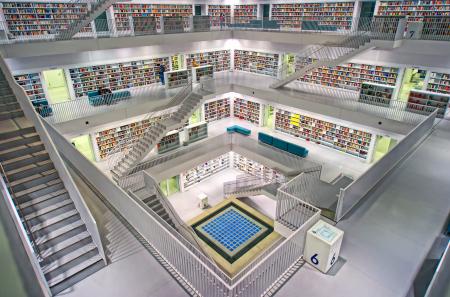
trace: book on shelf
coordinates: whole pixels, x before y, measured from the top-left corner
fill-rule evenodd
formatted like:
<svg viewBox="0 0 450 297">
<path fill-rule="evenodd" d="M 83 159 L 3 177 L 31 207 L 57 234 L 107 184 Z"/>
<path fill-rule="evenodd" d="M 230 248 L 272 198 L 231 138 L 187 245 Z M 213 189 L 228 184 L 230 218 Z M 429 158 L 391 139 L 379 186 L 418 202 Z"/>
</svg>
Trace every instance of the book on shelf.
<svg viewBox="0 0 450 297">
<path fill-rule="evenodd" d="M 230 162 L 229 153 L 226 153 L 218 157 L 203 163 L 181 174 L 182 178 L 182 186 L 183 190 L 208 178 L 217 173 L 226 169 L 230 167 Z"/>
<path fill-rule="evenodd" d="M 214 76 L 214 70 L 212 65 L 203 65 L 205 66 L 192 67 L 192 74 L 193 82 L 200 82 L 200 80 L 205 79 L 212 79 Z"/>
<path fill-rule="evenodd" d="M 159 73 L 159 64 L 164 65 L 166 69 L 169 69 L 169 57 L 163 57 L 144 60 L 99 65 L 87 66 L 68 69 L 76 97 L 81 97 L 86 96 L 89 91 L 96 91 L 102 88 L 107 88 L 112 91 L 144 86 L 160 82 Z"/>
<path fill-rule="evenodd" d="M 277 170 L 268 167 L 255 161 L 241 155 L 233 151 L 233 167 L 247 174 L 263 178 L 265 180 L 269 180 L 276 181 L 280 183 L 284 183 L 284 175 Z"/>
<path fill-rule="evenodd" d="M 15 75 L 14 77 L 17 82 L 25 91 L 28 97 L 31 101 L 40 100 L 45 100 L 46 98 L 41 79 L 39 73 L 31 73 L 27 74 Z"/>
<path fill-rule="evenodd" d="M 372 134 L 361 130 L 352 128 L 293 112 L 277 109 L 275 115 L 275 129 L 282 132 L 313 142 L 317 144 L 329 147 L 363 159 L 367 159 L 372 139 Z"/>
<path fill-rule="evenodd" d="M 443 0 L 429 0 L 421 1 L 423 0 L 403 1 L 386 1 L 384 0 L 379 2 L 378 9 L 376 14 L 380 16 L 408 16 L 408 22 L 423 22 L 425 17 L 439 17 L 450 16 L 450 2 Z"/>
<path fill-rule="evenodd" d="M 229 5 L 222 5 L 210 4 L 212 5 L 208 5 L 208 14 L 211 18 L 211 25 L 215 27 L 221 26 L 221 22 L 220 17 L 223 13 L 224 19 L 224 23 L 223 21 L 222 26 L 226 26 L 230 24 L 231 22 L 231 6 Z"/>
<path fill-rule="evenodd" d="M 234 69 L 237 70 L 260 74 L 276 77 L 278 76 L 279 58 L 279 54 L 266 53 L 253 51 L 241 50 L 234 50 Z"/>
<path fill-rule="evenodd" d="M 249 4 L 245 5 L 235 5 L 234 8 L 234 22 L 243 24 L 250 23 L 250 21 L 258 19 L 257 18 L 257 4 Z"/>
<path fill-rule="evenodd" d="M 80 20 L 82 15 L 86 15 L 89 11 L 88 3 L 74 2 L 2 2 L 2 9 L 9 33 L 13 38 L 18 37 L 30 37 L 44 35 L 53 35 L 68 28 L 70 23 Z M 80 32 L 91 32 L 93 28 L 89 25 Z"/>
<path fill-rule="evenodd" d="M 179 147 L 180 147 L 180 134 L 178 130 L 177 130 L 170 132 L 165 136 L 161 139 L 157 146 L 157 150 L 159 154 L 161 154 L 175 149 Z"/>
<path fill-rule="evenodd" d="M 432 72 L 430 76 L 430 78 L 427 85 L 427 90 L 433 92 L 446 94 L 450 94 L 450 74 L 446 73 L 442 73 Z"/>
<path fill-rule="evenodd" d="M 208 137 L 208 126 L 207 122 L 198 122 L 200 123 L 193 124 L 188 126 L 184 128 L 185 138 L 186 139 L 185 143 L 188 144 L 205 138 Z"/>
<path fill-rule="evenodd" d="M 189 71 L 187 70 L 177 70 L 175 71 L 167 71 L 164 73 L 165 79 L 165 85 L 167 89 L 176 88 L 181 87 L 189 83 Z"/>
<path fill-rule="evenodd" d="M 447 111 L 448 106 L 449 104 L 450 94 L 445 94 L 437 93 L 429 91 L 421 90 L 414 90 L 413 88 L 410 92 L 406 109 L 411 112 L 416 113 L 427 115 L 433 112 L 438 109 L 437 117 L 443 117 Z"/>
<path fill-rule="evenodd" d="M 259 126 L 260 122 L 261 108 L 261 104 L 259 103 L 243 99 L 244 98 L 234 98 L 233 107 L 233 113 L 234 117 L 241 119 Z"/>
<path fill-rule="evenodd" d="M 213 101 L 204 103 L 204 109 L 205 121 L 210 122 L 216 121 L 225 118 L 229 118 L 231 114 L 231 111 L 230 98 L 222 98 L 224 99 L 220 99 Z"/>
<path fill-rule="evenodd" d="M 194 67 L 209 65 L 213 65 L 214 72 L 218 72 L 228 70 L 230 70 L 230 61 L 231 57 L 230 50 L 218 50 L 214 51 L 204 52 L 198 53 L 194 53 L 186 54 L 186 59 L 187 69 L 190 70 Z"/>
<path fill-rule="evenodd" d="M 380 106 L 389 106 L 393 96 L 395 90 L 395 86 L 390 86 L 372 83 L 363 82 L 361 88 L 358 101 L 366 104 L 370 104 Z"/>
</svg>

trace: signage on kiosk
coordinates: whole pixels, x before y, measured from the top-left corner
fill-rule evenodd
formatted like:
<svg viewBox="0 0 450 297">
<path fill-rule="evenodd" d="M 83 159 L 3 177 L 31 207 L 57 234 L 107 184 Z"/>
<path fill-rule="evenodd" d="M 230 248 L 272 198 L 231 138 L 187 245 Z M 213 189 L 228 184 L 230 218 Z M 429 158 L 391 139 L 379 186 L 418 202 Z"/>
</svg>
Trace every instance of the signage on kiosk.
<svg viewBox="0 0 450 297">
<path fill-rule="evenodd" d="M 304 257 L 306 261 L 324 273 L 327 273 L 330 268 L 335 264 L 338 258 L 343 237 L 344 232 L 341 230 L 321 220 L 319 220 L 313 227 L 308 230 L 306 238 Z"/>
</svg>

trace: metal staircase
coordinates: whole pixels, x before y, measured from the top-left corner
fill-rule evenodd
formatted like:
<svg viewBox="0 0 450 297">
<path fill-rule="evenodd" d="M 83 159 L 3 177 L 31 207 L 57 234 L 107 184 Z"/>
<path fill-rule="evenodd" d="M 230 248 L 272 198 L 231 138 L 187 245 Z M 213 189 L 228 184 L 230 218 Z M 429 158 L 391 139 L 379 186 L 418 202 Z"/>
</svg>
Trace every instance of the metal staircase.
<svg viewBox="0 0 450 297">
<path fill-rule="evenodd" d="M 312 70 L 316 68 L 324 66 L 331 67 L 337 66 L 342 63 L 361 53 L 362 52 L 375 47 L 373 42 L 368 34 L 358 34 L 353 36 L 350 36 L 335 44 L 330 43 L 324 46 L 318 48 L 312 47 L 299 54 L 304 60 L 300 63 L 304 66 L 299 69 L 296 69 L 294 73 L 289 73 L 288 67 L 281 67 L 279 74 L 280 80 L 269 86 L 272 88 L 280 88 L 295 80 L 299 79 Z"/>
<path fill-rule="evenodd" d="M 254 176 L 245 175 L 241 176 L 237 176 L 235 181 L 225 182 L 223 186 L 224 197 L 234 197 L 238 198 L 251 196 L 262 195 L 266 195 L 275 200 L 276 200 L 276 193 L 281 184 L 273 180 L 266 180 L 258 176 Z"/>
<path fill-rule="evenodd" d="M 70 39 L 88 25 L 105 11 L 112 5 L 120 0 L 97 0 L 90 3 L 90 8 L 88 13 L 81 16 L 75 21 L 70 23 L 66 29 L 62 30 L 56 35 L 55 40 L 68 40 Z"/>
<path fill-rule="evenodd" d="M 39 265 L 52 294 L 57 294 L 102 268 L 105 264 L 96 247 L 70 196 L 41 140 L 35 128 L 23 116 L 23 112 L 5 78 L 4 74 L 0 70 L 0 83 L 1 87 L 0 104 L 2 119 L 0 127 L 9 127 L 0 134 L 0 172 L 5 183 L 37 257 L 40 261 Z"/>
<path fill-rule="evenodd" d="M 117 181 L 121 177 L 126 175 L 147 156 L 150 151 L 155 147 L 168 132 L 179 128 L 186 122 L 196 109 L 200 107 L 203 102 L 203 96 L 193 91 L 191 83 L 179 93 L 172 100 L 174 104 L 181 103 L 176 111 L 168 118 L 149 127 L 142 135 L 132 146 L 130 150 L 121 154 L 119 158 L 115 160 L 111 171 L 113 179 Z"/>
</svg>

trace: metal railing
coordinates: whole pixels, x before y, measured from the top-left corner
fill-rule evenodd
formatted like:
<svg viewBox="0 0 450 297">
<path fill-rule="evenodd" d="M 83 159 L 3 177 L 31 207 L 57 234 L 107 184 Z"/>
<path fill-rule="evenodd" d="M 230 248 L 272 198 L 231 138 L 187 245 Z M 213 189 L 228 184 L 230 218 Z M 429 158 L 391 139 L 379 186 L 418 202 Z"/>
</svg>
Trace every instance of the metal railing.
<svg viewBox="0 0 450 297">
<path fill-rule="evenodd" d="M 16 196 L 14 192 L 3 165 L 0 161 L 0 174 L 4 180 L 16 210 L 21 220 L 23 226 L 30 241 L 30 244 L 39 262 L 43 260 L 41 254 L 41 252 L 38 245 L 33 233 L 31 227 L 26 219 L 22 209 L 20 205 L 17 200 Z"/>
<path fill-rule="evenodd" d="M 252 191 L 260 189 L 265 185 L 272 183 L 272 181 L 263 176 L 241 175 L 237 176 L 235 181 L 224 182 L 223 187 L 223 192 L 225 196 L 229 196 L 229 195 L 237 193 L 242 192 Z"/>
<path fill-rule="evenodd" d="M 0 21 L 0 29 L 4 32 L 0 39 L 0 44 L 6 44 L 36 42 L 46 42 L 60 40 L 107 38 L 159 35 L 166 34 L 225 31 L 237 31 L 246 30 L 280 32 L 322 33 L 336 35 L 347 35 L 351 32 L 362 31 L 371 24 L 371 32 L 377 34 L 379 38 L 392 40 L 392 36 L 395 35 L 396 22 L 401 18 L 408 19 L 408 17 L 391 17 L 375 16 L 371 18 L 354 18 L 354 23 L 363 25 L 354 25 L 350 29 L 337 26 L 330 26 L 306 25 L 299 27 L 283 26 L 273 19 L 258 19 L 245 22 L 238 17 L 223 21 L 219 20 L 214 16 L 165 17 L 129 17 L 128 22 L 123 19 L 118 23 L 113 19 L 102 20 L 98 19 L 92 21 L 89 25 L 74 35 L 70 28 L 75 28 L 78 23 L 85 21 L 84 17 L 65 24 L 63 29 L 41 30 L 42 34 L 37 31 L 32 35 L 22 35 L 28 30 L 12 30 L 8 21 Z M 424 22 L 419 22 L 423 28 L 422 34 L 416 37 L 420 39 L 449 41 L 450 39 L 447 17 L 443 16 L 434 19 L 430 17 L 424 18 Z M 298 21 L 304 23 L 312 23 L 308 17 L 298 17 Z M 408 26 L 412 27 L 415 21 L 408 21 Z M 36 19 L 37 27 L 42 20 Z M 108 1 L 97 0 L 98 4 Z M 407 37 L 406 31 L 403 36 Z"/>
</svg>

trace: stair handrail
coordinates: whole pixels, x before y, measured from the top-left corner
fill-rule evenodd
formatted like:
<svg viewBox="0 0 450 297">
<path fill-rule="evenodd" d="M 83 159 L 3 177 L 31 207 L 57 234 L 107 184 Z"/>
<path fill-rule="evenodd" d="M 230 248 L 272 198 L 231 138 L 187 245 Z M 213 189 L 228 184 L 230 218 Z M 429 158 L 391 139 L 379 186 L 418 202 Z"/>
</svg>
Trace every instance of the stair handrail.
<svg viewBox="0 0 450 297">
<path fill-rule="evenodd" d="M 187 84 L 180 89 L 162 108 L 156 111 L 152 111 L 146 114 L 140 121 L 148 120 L 156 116 L 156 114 L 161 114 L 163 110 L 167 110 L 176 107 L 176 111 L 178 110 L 181 104 L 185 101 L 188 96 L 187 95 L 193 91 L 193 82 L 191 77 L 189 76 Z M 156 122 L 150 124 L 143 132 L 130 143 L 127 147 L 123 148 L 124 143 L 118 142 L 118 143 L 113 150 L 109 151 L 104 159 L 108 163 L 107 166 L 109 170 L 112 170 L 117 164 L 137 143 L 152 127 Z M 169 112 L 167 119 L 171 118 L 174 115 L 175 111 L 173 112 Z"/>
<path fill-rule="evenodd" d="M 146 176 L 152 184 L 154 188 L 156 193 L 155 193 L 157 198 L 164 208 L 168 213 L 171 219 L 175 221 L 175 225 L 183 231 L 182 234 L 189 242 L 189 237 L 200 250 L 211 262 L 213 264 L 218 267 L 215 261 L 203 247 L 201 242 L 197 238 L 193 229 L 193 228 L 188 225 L 181 219 L 176 211 L 168 200 L 166 196 L 162 191 L 158 184 L 152 175 L 144 171 L 143 170 L 144 180 Z"/>
<path fill-rule="evenodd" d="M 30 240 L 31 244 L 31 246 L 39 262 L 41 262 L 43 259 L 41 255 L 41 252 L 38 246 L 36 239 L 33 234 L 31 227 L 25 217 L 23 210 L 17 200 L 16 194 L 15 193 L 12 187 L 3 165 L 0 161 L 0 165 L 1 175 L 2 175 L 4 179 L 9 192 L 11 196 L 13 202 L 17 211 L 18 212 L 25 230 Z"/>
</svg>

